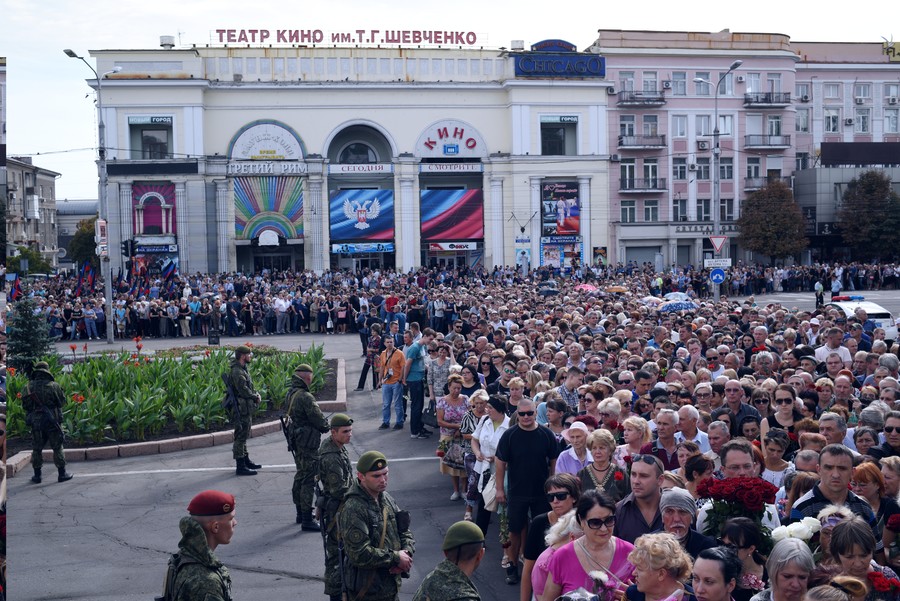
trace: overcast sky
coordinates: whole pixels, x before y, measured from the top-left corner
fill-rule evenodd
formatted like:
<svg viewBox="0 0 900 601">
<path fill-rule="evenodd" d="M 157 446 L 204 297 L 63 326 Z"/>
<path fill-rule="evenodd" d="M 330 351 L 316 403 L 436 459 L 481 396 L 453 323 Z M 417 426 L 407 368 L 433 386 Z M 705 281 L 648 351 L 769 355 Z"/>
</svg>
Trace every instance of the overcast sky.
<svg viewBox="0 0 900 601">
<path fill-rule="evenodd" d="M 7 56 L 8 155 L 34 155 L 34 163 L 61 173 L 57 186 L 58 199 L 97 198 L 97 178 L 95 164 L 97 135 L 93 96 L 85 81 L 93 76 L 84 64 L 63 54 L 64 47 L 86 56 L 91 49 L 158 48 L 160 35 L 172 35 L 183 45 L 213 43 L 216 29 L 319 29 L 330 32 L 363 29 L 429 29 L 473 31 L 485 47 L 508 46 L 511 39 L 525 39 L 526 46 L 542 39 L 562 38 L 584 49 L 595 39 L 597 29 L 717 31 L 727 28 L 739 32 L 784 33 L 796 41 L 877 42 L 896 33 L 900 40 L 900 12 L 890 4 L 864 0 L 850 4 L 835 4 L 762 0 L 751 2 L 697 0 L 685 3 L 659 0 L 636 2 L 571 0 L 567 2 L 464 0 L 443 3 L 432 0 L 321 0 L 252 2 L 231 0 L 80 0 L 55 0 L 40 3 L 33 0 L 0 0 L 4 36 L 0 37 L 0 56 Z"/>
</svg>

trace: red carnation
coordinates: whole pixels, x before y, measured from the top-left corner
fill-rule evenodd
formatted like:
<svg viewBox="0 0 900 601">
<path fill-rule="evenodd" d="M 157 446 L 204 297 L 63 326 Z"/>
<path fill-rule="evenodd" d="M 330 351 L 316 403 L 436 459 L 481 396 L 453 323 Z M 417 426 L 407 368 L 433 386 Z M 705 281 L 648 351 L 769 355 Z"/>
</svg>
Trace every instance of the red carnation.
<svg viewBox="0 0 900 601">
<path fill-rule="evenodd" d="M 794 442 L 796 442 L 799 440 L 798 436 L 794 433 L 788 433 L 789 439 Z"/>
<path fill-rule="evenodd" d="M 617 421 L 614 421 L 609 424 L 609 429 L 614 430 L 615 430 L 619 429 L 619 425 Z"/>
<path fill-rule="evenodd" d="M 626 455 L 623 459 L 623 460 L 626 464 L 630 466 L 632 464 L 633 460 L 632 456 L 630 455 Z"/>
<path fill-rule="evenodd" d="M 624 475 L 622 472 L 617 470 L 614 474 L 614 480 L 616 481 L 620 481 L 624 480 Z M 900 514 L 896 514 L 899 515 L 900 515 Z"/>
<path fill-rule="evenodd" d="M 873 588 L 878 592 L 887 592 L 891 590 L 891 582 L 882 574 L 879 572 L 873 571 L 866 574 L 871 583 Z"/>
<path fill-rule="evenodd" d="M 896 533 L 900 532 L 900 514 L 893 514 L 888 520 L 886 525 L 889 530 Z"/>
</svg>

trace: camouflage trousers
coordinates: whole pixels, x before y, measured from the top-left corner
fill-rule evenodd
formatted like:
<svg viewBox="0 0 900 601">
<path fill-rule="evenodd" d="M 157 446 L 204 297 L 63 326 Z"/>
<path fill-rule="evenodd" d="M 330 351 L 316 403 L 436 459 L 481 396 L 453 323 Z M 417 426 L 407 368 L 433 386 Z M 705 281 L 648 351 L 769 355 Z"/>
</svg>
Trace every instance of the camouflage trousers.
<svg viewBox="0 0 900 601">
<path fill-rule="evenodd" d="M 32 431 L 33 440 L 32 465 L 34 469 L 41 469 L 43 464 L 42 449 L 49 444 L 53 452 L 53 459 L 55 466 L 62 471 L 66 466 L 63 449 L 63 438 L 58 429 L 43 430 L 35 428 Z"/>
<path fill-rule="evenodd" d="M 246 442 L 250 435 L 251 425 L 251 418 L 248 411 L 246 416 L 242 415 L 234 420 L 233 459 L 239 459 L 248 456 L 247 446 Z"/>
<path fill-rule="evenodd" d="M 292 490 L 292 495 L 293 501 L 300 511 L 305 512 L 311 512 L 313 509 L 313 498 L 315 486 L 315 477 L 318 473 L 319 461 L 318 451 L 310 450 L 297 451 L 295 458 L 296 470 Z"/>
<path fill-rule="evenodd" d="M 325 589 L 325 594 L 329 596 L 341 595 L 342 591 L 337 534 L 337 525 L 336 516 L 326 511 L 322 516 L 321 526 L 325 532 L 325 571 L 324 575 Z"/>
</svg>

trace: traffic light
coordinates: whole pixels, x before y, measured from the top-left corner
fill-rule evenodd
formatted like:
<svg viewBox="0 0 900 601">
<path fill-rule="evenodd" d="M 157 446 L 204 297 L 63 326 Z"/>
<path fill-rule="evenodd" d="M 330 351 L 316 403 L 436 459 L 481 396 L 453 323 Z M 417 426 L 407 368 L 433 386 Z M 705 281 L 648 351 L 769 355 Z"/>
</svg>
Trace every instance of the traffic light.
<svg viewBox="0 0 900 601">
<path fill-rule="evenodd" d="M 122 255 L 127 257 L 130 256 L 130 240 L 126 240 L 121 242 L 121 249 Z"/>
</svg>

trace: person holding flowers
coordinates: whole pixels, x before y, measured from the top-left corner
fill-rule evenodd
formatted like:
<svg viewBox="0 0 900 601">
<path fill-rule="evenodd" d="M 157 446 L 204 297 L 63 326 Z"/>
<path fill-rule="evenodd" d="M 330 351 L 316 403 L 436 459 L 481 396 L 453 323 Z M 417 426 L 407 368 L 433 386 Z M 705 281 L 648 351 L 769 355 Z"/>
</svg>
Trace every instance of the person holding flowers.
<svg viewBox="0 0 900 601">
<path fill-rule="evenodd" d="M 831 537 L 829 548 L 832 557 L 840 568 L 840 574 L 857 578 L 865 583 L 868 592 L 864 601 L 894 601 L 900 597 L 900 580 L 892 569 L 878 564 L 874 561 L 877 541 L 868 523 L 858 516 L 854 516 L 835 525 Z"/>
</svg>

